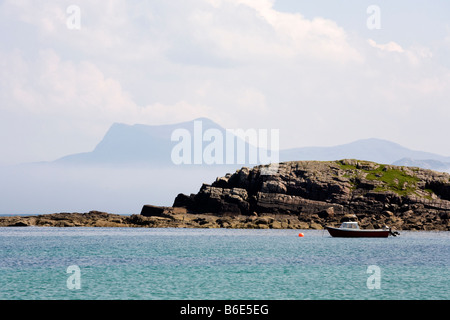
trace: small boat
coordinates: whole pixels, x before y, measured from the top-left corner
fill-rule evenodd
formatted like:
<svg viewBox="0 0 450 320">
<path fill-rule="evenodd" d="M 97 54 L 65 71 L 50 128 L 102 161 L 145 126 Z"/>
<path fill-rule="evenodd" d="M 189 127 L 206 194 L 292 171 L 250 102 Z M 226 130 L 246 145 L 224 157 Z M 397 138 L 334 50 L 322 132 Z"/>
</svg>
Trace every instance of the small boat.
<svg viewBox="0 0 450 320">
<path fill-rule="evenodd" d="M 363 230 L 359 228 L 358 222 L 343 222 L 339 228 L 336 228 L 327 226 L 326 228 L 332 237 L 359 237 L 382 238 L 387 238 L 389 235 L 396 236 L 400 234 L 397 232 L 393 232 L 390 228 L 386 226 L 381 229 Z"/>
</svg>

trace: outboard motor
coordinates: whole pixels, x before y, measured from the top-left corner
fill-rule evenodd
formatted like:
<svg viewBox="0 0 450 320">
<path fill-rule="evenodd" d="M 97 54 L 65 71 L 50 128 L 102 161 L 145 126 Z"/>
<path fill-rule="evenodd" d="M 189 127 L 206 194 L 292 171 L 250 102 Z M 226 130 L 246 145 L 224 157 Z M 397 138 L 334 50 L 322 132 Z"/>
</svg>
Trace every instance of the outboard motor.
<svg viewBox="0 0 450 320">
<path fill-rule="evenodd" d="M 392 228 L 389 227 L 385 225 L 383 228 L 383 229 L 388 230 L 389 230 L 390 235 L 395 237 L 401 234 L 397 231 L 393 231 Z"/>
<path fill-rule="evenodd" d="M 401 234 L 397 231 L 393 231 L 390 227 L 389 229 L 390 231 L 390 235 L 394 236 L 395 237 L 400 235 Z"/>
</svg>

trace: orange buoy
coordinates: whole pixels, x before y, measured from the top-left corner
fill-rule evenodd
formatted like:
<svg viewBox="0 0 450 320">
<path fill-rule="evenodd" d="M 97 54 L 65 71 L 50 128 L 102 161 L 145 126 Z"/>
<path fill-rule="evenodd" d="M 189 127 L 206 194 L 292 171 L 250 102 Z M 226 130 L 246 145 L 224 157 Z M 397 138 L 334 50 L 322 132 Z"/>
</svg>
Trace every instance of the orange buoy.
<svg viewBox="0 0 450 320">
<path fill-rule="evenodd" d="M 304 237 L 304 234 L 303 233 L 299 233 L 299 237 Z"/>
</svg>

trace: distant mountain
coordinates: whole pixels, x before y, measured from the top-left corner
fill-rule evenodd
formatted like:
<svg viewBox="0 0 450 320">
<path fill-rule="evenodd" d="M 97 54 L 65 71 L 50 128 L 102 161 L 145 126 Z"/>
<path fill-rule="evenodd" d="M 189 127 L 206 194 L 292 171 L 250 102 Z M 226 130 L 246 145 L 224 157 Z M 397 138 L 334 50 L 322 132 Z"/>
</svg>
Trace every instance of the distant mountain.
<svg viewBox="0 0 450 320">
<path fill-rule="evenodd" d="M 133 165 L 137 164 L 144 165 L 172 165 L 173 163 L 171 156 L 173 149 L 181 139 L 172 141 L 172 134 L 177 130 L 184 130 L 191 135 L 189 141 L 193 149 L 195 147 L 194 136 L 200 132 L 200 139 L 203 139 L 203 133 L 210 129 L 217 129 L 224 137 L 226 131 L 217 124 L 210 120 L 205 118 L 201 118 L 191 121 L 174 124 L 153 126 L 140 124 L 130 125 L 116 123 L 112 125 L 102 140 L 92 152 L 69 155 L 55 161 L 56 163 L 65 164 L 100 165 L 104 164 L 123 165 Z M 191 156 L 191 162 L 194 163 L 193 154 Z"/>
<path fill-rule="evenodd" d="M 439 171 L 444 171 L 449 172 L 450 170 L 450 162 L 445 162 L 434 160 L 430 160 L 428 159 L 424 160 L 420 160 L 408 158 L 404 158 L 399 160 L 391 164 L 399 166 L 417 167 L 421 168 L 434 170 Z"/>
<path fill-rule="evenodd" d="M 141 124 L 129 125 L 117 123 L 112 125 L 102 140 L 92 152 L 70 155 L 54 161 L 59 164 L 100 165 L 131 165 L 140 164 L 148 166 L 170 166 L 174 164 L 171 155 L 174 148 L 180 141 L 172 141 L 171 137 L 175 130 L 184 130 L 191 134 L 191 158 L 194 165 L 194 154 L 198 146 L 195 141 L 200 131 L 201 139 L 207 130 L 214 129 L 224 137 L 222 142 L 225 155 L 225 149 L 227 130 L 207 118 L 201 118 L 190 121 L 181 123 L 165 125 L 145 125 Z M 305 147 L 283 150 L 279 150 L 279 162 L 291 161 L 314 160 L 329 161 L 343 159 L 355 159 L 373 161 L 378 163 L 415 166 L 429 169 L 445 171 L 449 168 L 450 158 L 440 155 L 427 152 L 411 150 L 391 141 L 372 138 L 332 147 Z M 233 135 L 234 143 L 234 153 L 238 152 L 237 140 L 243 142 L 245 147 L 245 163 L 235 161 L 236 169 L 242 165 L 251 166 L 257 164 L 248 157 L 251 152 L 259 153 L 256 148 Z M 205 146 L 212 143 L 208 141 L 201 141 L 200 152 L 203 153 Z M 224 163 L 227 156 L 223 155 Z"/>
<path fill-rule="evenodd" d="M 317 160 L 328 161 L 343 159 L 355 159 L 373 161 L 378 163 L 391 164 L 401 159 L 407 158 L 417 160 L 435 160 L 437 165 L 440 162 L 450 162 L 450 157 L 447 157 L 431 153 L 411 150 L 400 145 L 389 141 L 374 138 L 370 139 L 359 140 L 348 144 L 330 147 L 308 147 L 283 150 L 280 153 L 280 158 L 284 161 Z"/>
<path fill-rule="evenodd" d="M 255 148 L 233 135 L 227 137 L 227 130 L 210 120 L 203 118 L 177 124 L 153 126 L 139 124 L 135 125 L 113 124 L 92 152 L 69 155 L 52 162 L 0 167 L 0 193 L 2 197 L 0 204 L 0 214 L 38 214 L 61 212 L 87 212 L 91 210 L 97 210 L 124 214 L 139 213 L 144 203 L 167 206 L 172 205 L 174 197 L 180 193 L 188 194 L 198 191 L 198 186 L 205 182 L 212 181 L 226 173 L 233 173 L 245 166 L 254 167 L 249 161 L 249 154 L 254 152 Z M 450 158 L 424 152 L 410 150 L 392 142 L 376 139 L 369 139 L 332 147 L 315 147 L 299 148 L 280 151 L 280 159 L 274 162 L 309 160 L 338 160 L 352 158 L 386 164 L 410 165 L 445 172 L 445 164 L 450 163 Z M 189 136 L 192 149 L 198 144 L 198 134 L 194 134 L 195 129 L 203 135 L 210 129 L 210 133 L 244 143 L 246 164 L 239 162 L 227 165 L 175 165 L 171 156 L 174 148 L 180 144 L 180 140 L 172 141 L 171 137 L 175 130 L 180 130 Z M 214 141 L 207 134 L 199 150 L 208 153 L 208 148 Z M 237 142 L 232 150 L 237 153 Z"/>
<path fill-rule="evenodd" d="M 189 128 L 189 123 L 182 123 L 178 124 L 153 126 L 138 124 L 130 125 L 115 123 L 110 128 L 102 140 L 92 152 L 69 155 L 55 161 L 61 164 L 131 164 L 139 163 L 156 164 L 168 163 L 170 159 L 172 145 L 171 138 L 172 132 L 178 128 Z"/>
</svg>

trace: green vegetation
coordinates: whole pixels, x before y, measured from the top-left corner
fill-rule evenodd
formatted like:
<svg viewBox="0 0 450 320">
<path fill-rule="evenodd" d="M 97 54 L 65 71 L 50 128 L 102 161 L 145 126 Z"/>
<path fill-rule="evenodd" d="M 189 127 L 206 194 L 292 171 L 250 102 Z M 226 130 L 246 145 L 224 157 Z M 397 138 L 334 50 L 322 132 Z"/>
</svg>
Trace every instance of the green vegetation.
<svg viewBox="0 0 450 320">
<path fill-rule="evenodd" d="M 358 168 L 356 166 L 348 164 L 343 164 L 342 162 L 338 162 L 338 165 L 339 163 L 341 169 L 343 170 L 350 171 L 358 170 Z"/>
<path fill-rule="evenodd" d="M 376 191 L 393 191 L 400 195 L 405 195 L 414 193 L 417 189 L 417 182 L 420 180 L 416 177 L 406 174 L 402 169 L 388 169 L 378 176 L 373 173 L 369 173 L 366 177 L 366 179 L 371 180 L 378 180 L 384 182 L 386 186 L 378 187 Z"/>
<path fill-rule="evenodd" d="M 396 167 L 368 162 L 362 161 L 351 161 L 345 162 L 337 161 L 341 169 L 346 171 L 345 177 L 347 177 L 353 180 L 356 188 L 356 186 L 363 176 L 363 178 L 369 181 L 380 181 L 384 184 L 375 187 L 374 191 L 391 191 L 401 195 L 414 194 L 417 189 L 417 182 L 419 182 L 418 178 L 407 173 L 403 167 Z"/>
</svg>

